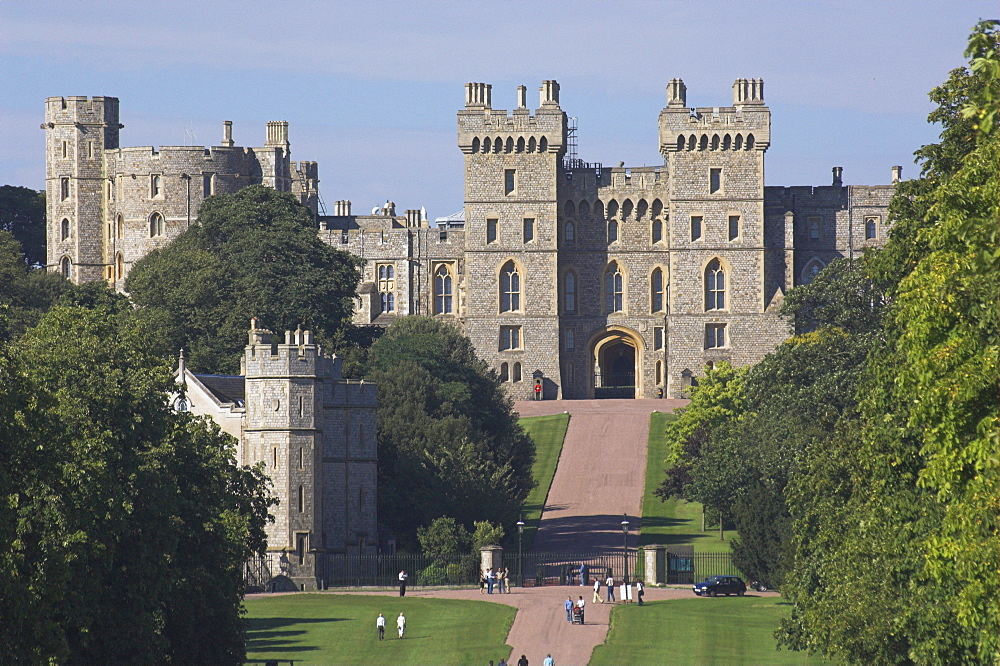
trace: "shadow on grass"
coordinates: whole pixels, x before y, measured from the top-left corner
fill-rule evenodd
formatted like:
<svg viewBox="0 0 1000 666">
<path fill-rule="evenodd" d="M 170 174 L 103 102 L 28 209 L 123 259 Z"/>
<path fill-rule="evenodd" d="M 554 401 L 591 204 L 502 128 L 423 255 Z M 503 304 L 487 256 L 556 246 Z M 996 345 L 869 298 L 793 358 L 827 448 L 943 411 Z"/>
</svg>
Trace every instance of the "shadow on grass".
<svg viewBox="0 0 1000 666">
<path fill-rule="evenodd" d="M 260 652 L 290 652 L 299 653 L 317 650 L 317 646 L 295 645 L 290 643 L 308 632 L 304 630 L 295 630 L 290 628 L 297 625 L 336 622 L 345 620 L 347 618 L 296 618 L 269 617 L 247 619 L 247 653 Z"/>
</svg>

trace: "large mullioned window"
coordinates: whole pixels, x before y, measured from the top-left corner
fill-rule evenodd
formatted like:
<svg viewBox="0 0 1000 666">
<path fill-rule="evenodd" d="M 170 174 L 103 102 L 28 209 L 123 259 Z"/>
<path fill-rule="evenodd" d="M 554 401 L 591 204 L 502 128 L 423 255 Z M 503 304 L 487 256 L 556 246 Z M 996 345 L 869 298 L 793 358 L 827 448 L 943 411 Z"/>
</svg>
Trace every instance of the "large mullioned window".
<svg viewBox="0 0 1000 666">
<path fill-rule="evenodd" d="M 651 303 L 651 312 L 655 313 L 664 311 L 664 277 L 662 269 L 656 267 L 651 275 L 650 281 Z"/>
<path fill-rule="evenodd" d="M 612 263 L 608 268 L 605 274 L 605 310 L 609 313 L 622 312 L 624 301 L 624 276 L 620 266 L 616 263 Z"/>
<path fill-rule="evenodd" d="M 509 261 L 501 268 L 500 283 L 500 312 L 517 312 L 521 310 L 521 295 L 520 276 L 517 267 L 513 261 Z"/>
<path fill-rule="evenodd" d="M 435 301 L 435 314 L 453 314 L 453 277 L 447 265 L 441 263 L 435 271 L 434 279 Z"/>
<path fill-rule="evenodd" d="M 725 310 L 726 294 L 726 279 L 724 270 L 719 260 L 714 258 L 708 265 L 705 270 L 705 311 Z"/>
</svg>

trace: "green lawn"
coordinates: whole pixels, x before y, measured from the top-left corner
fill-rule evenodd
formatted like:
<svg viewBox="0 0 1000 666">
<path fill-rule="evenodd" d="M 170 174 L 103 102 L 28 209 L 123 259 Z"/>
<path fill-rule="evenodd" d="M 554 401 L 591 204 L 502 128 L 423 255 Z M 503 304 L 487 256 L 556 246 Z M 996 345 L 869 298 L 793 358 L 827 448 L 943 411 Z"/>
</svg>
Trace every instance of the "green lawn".
<svg viewBox="0 0 1000 666">
<path fill-rule="evenodd" d="M 296 663 L 335 664 L 484 664 L 510 654 L 512 648 L 504 643 L 515 615 L 515 609 L 506 605 L 475 601 L 326 594 L 294 594 L 246 600 L 248 632 L 247 663 L 261 663 L 268 659 L 293 659 Z M 386 640 L 378 642 L 375 621 L 380 611 L 387 619 Z M 403 640 L 397 638 L 395 621 L 401 611 L 407 618 L 406 634 Z"/>
<path fill-rule="evenodd" d="M 640 545 L 659 544 L 677 545 L 684 544 L 694 545 L 696 553 L 730 552 L 729 541 L 719 540 L 718 529 L 701 532 L 701 505 L 680 500 L 671 500 L 664 502 L 654 495 L 654 491 L 664 478 L 663 462 L 667 456 L 664 428 L 667 423 L 677 417 L 672 414 L 655 412 L 651 415 L 646 476 L 642 513 L 642 527 L 640 535 Z M 726 538 L 734 537 L 737 532 L 727 531 Z"/>
<path fill-rule="evenodd" d="M 535 442 L 536 457 L 532 472 L 537 484 L 528 497 L 525 504 L 523 549 L 530 549 L 559 459 L 569 422 L 569 413 L 554 415 L 522 418 L 519 423 Z"/>
<path fill-rule="evenodd" d="M 803 654 L 777 649 L 773 634 L 780 620 L 789 614 L 790 606 L 777 597 L 750 597 L 696 598 L 651 602 L 642 607 L 634 605 L 613 608 L 607 641 L 596 648 L 590 662 L 591 666 L 626 664 L 820 664 L 829 662 Z"/>
</svg>

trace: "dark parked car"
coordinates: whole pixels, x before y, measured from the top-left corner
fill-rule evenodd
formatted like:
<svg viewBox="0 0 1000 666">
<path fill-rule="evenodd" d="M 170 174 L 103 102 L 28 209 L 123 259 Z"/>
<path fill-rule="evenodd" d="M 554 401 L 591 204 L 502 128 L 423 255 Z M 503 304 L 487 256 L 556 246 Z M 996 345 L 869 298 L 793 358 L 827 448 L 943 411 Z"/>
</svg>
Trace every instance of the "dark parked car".
<svg viewBox="0 0 1000 666">
<path fill-rule="evenodd" d="M 743 580 L 734 576 L 714 576 L 693 585 L 693 590 L 696 595 L 714 597 L 724 593 L 727 597 L 731 594 L 735 594 L 739 596 L 743 596 L 747 589 Z"/>
</svg>

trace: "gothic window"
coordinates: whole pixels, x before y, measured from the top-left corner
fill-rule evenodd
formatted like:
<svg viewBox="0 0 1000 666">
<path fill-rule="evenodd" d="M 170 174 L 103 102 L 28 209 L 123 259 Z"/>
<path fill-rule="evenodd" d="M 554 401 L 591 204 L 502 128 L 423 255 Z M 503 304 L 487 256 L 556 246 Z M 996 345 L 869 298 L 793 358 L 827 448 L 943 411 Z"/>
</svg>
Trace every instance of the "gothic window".
<svg viewBox="0 0 1000 666">
<path fill-rule="evenodd" d="M 721 191 L 722 169 L 720 168 L 712 168 L 710 171 L 710 193 L 718 193 Z"/>
<path fill-rule="evenodd" d="M 521 294 L 520 279 L 518 269 L 513 261 L 509 261 L 501 268 L 500 283 L 501 287 L 500 292 L 500 312 L 516 312 L 521 310 L 521 305 L 520 298 Z"/>
<path fill-rule="evenodd" d="M 734 150 L 741 150 L 743 145 L 743 138 L 742 134 L 737 134 L 734 143 Z"/>
<path fill-rule="evenodd" d="M 115 278 L 119 280 L 123 278 L 124 268 L 123 264 L 124 264 L 123 253 L 117 253 L 115 263 Z"/>
<path fill-rule="evenodd" d="M 453 277 L 447 265 L 441 263 L 436 270 L 434 278 L 435 290 L 435 314 L 453 314 Z"/>
<path fill-rule="evenodd" d="M 162 198 L 163 194 L 162 183 L 162 176 L 158 174 L 152 174 L 150 180 L 150 194 L 151 198 Z"/>
<path fill-rule="evenodd" d="M 725 310 L 726 280 L 724 270 L 719 260 L 714 258 L 707 266 L 705 270 L 705 311 Z"/>
<path fill-rule="evenodd" d="M 543 136 L 540 138 L 538 146 L 538 152 L 543 153 L 547 152 L 548 145 L 547 138 Z"/>
<path fill-rule="evenodd" d="M 662 269 L 657 268 L 652 272 L 650 281 L 651 301 L 651 313 L 663 312 L 664 308 L 664 278 Z"/>
<path fill-rule="evenodd" d="M 691 151 L 695 149 L 697 138 L 693 133 L 688 138 L 687 150 Z"/>
<path fill-rule="evenodd" d="M 800 280 L 802 284 L 810 284 L 815 277 L 824 267 L 823 263 L 817 258 L 812 258 L 806 265 L 802 271 Z"/>
<path fill-rule="evenodd" d="M 496 242 L 498 231 L 498 219 L 486 219 L 486 243 L 488 244 Z"/>
<path fill-rule="evenodd" d="M 728 218 L 729 236 L 729 240 L 732 241 L 736 240 L 740 234 L 740 215 L 730 215 Z"/>
<path fill-rule="evenodd" d="M 499 346 L 501 351 L 507 351 L 520 350 L 522 345 L 521 334 L 521 326 L 501 326 L 500 333 L 500 342 Z"/>
<path fill-rule="evenodd" d="M 499 376 L 501 382 L 505 382 L 509 381 L 509 364 L 506 362 L 502 362 L 500 366 Z"/>
<path fill-rule="evenodd" d="M 698 148 L 703 151 L 708 149 L 708 139 L 707 135 L 702 135 L 700 139 Z"/>
<path fill-rule="evenodd" d="M 506 195 L 514 194 L 516 187 L 516 170 L 512 169 L 505 169 L 504 174 L 504 191 Z"/>
<path fill-rule="evenodd" d="M 711 142 L 711 150 L 715 151 L 719 150 L 720 140 L 718 135 L 713 135 Z"/>
<path fill-rule="evenodd" d="M 69 199 L 70 195 L 70 183 L 69 178 L 60 178 L 60 199 L 65 200 Z"/>
<path fill-rule="evenodd" d="M 530 153 L 534 153 L 536 149 L 536 141 L 535 137 L 530 137 L 528 143 L 528 152 Z"/>
<path fill-rule="evenodd" d="M 607 240 L 609 244 L 618 241 L 619 235 L 619 224 L 617 220 L 612 219 L 608 221 L 607 228 Z"/>
<path fill-rule="evenodd" d="M 732 139 L 731 135 L 727 134 L 724 137 L 722 146 L 723 150 L 730 150 L 732 146 Z"/>
<path fill-rule="evenodd" d="M 523 242 L 526 243 L 532 242 L 534 238 L 534 234 L 535 222 L 534 218 L 523 218 Z"/>
<path fill-rule="evenodd" d="M 480 152 L 481 143 L 480 142 L 480 138 L 476 137 L 473 139 L 472 146 L 472 153 L 476 153 Z"/>
<path fill-rule="evenodd" d="M 492 143 L 489 137 L 486 137 L 483 142 L 482 147 L 482 153 L 489 153 Z"/>
<path fill-rule="evenodd" d="M 874 216 L 865 217 L 865 238 L 868 240 L 872 240 L 877 238 L 877 228 L 878 218 Z"/>
<path fill-rule="evenodd" d="M 122 239 L 124 234 L 124 220 L 122 215 L 118 215 L 116 225 L 116 235 L 118 239 Z"/>
<path fill-rule="evenodd" d="M 575 225 L 573 221 L 567 221 L 564 226 L 564 240 L 566 244 L 571 244 L 575 243 Z"/>
<path fill-rule="evenodd" d="M 676 147 L 677 151 L 684 150 L 685 146 L 685 136 L 681 135 L 677 138 Z"/>
<path fill-rule="evenodd" d="M 64 278 L 69 279 L 71 276 L 71 261 L 69 257 L 63 257 L 60 261 L 60 273 Z"/>
<path fill-rule="evenodd" d="M 810 217 L 808 220 L 809 236 L 810 240 L 817 240 L 820 238 L 821 218 L 817 217 Z"/>
<path fill-rule="evenodd" d="M 394 297 L 395 290 L 394 267 L 392 264 L 379 264 L 377 267 L 377 286 L 380 296 L 381 306 L 382 312 L 395 312 Z"/>
<path fill-rule="evenodd" d="M 498 154 L 502 153 L 503 149 L 503 143 L 501 137 L 496 137 L 494 141 L 493 150 L 494 153 Z"/>
<path fill-rule="evenodd" d="M 514 143 L 512 137 L 508 137 L 506 141 L 505 148 L 505 153 L 512 153 L 514 150 Z"/>
<path fill-rule="evenodd" d="M 512 367 L 511 378 L 513 382 L 518 382 L 522 381 L 522 367 L 520 362 L 515 362 Z"/>
<path fill-rule="evenodd" d="M 523 137 L 519 137 L 516 146 L 516 153 L 523 153 L 525 150 L 525 141 Z"/>
<path fill-rule="evenodd" d="M 61 221 L 60 232 L 61 240 L 65 241 L 70 238 L 71 230 L 69 219 L 65 218 Z"/>
<path fill-rule="evenodd" d="M 153 213 L 149 219 L 149 233 L 150 237 L 156 237 L 164 235 L 164 220 L 161 214 L 157 213 Z"/>
<path fill-rule="evenodd" d="M 623 312 L 624 276 L 620 267 L 617 263 L 612 263 L 608 268 L 605 274 L 605 309 L 607 313 Z"/>
<path fill-rule="evenodd" d="M 660 243 L 663 239 L 663 224 L 661 220 L 657 219 L 652 222 L 652 232 L 651 239 L 653 243 Z"/>
<path fill-rule="evenodd" d="M 690 221 L 691 241 L 697 241 L 702 239 L 702 230 L 703 216 L 691 216 Z"/>
<path fill-rule="evenodd" d="M 705 330 L 705 349 L 710 349 L 723 348 L 727 346 L 726 331 L 726 324 L 707 324 Z"/>
<path fill-rule="evenodd" d="M 658 360 L 655 365 L 655 385 L 662 385 L 662 361 Z"/>
<path fill-rule="evenodd" d="M 564 312 L 568 314 L 575 314 L 577 309 L 576 302 L 576 275 L 572 272 L 568 272 L 564 275 L 563 282 L 563 292 Z"/>
<path fill-rule="evenodd" d="M 572 329 L 566 329 L 564 333 L 564 348 L 567 350 L 573 350 L 575 347 L 575 331 Z"/>
<path fill-rule="evenodd" d="M 754 150 L 755 139 L 753 134 L 748 134 L 746 140 L 746 144 L 745 146 L 746 150 Z"/>
</svg>

